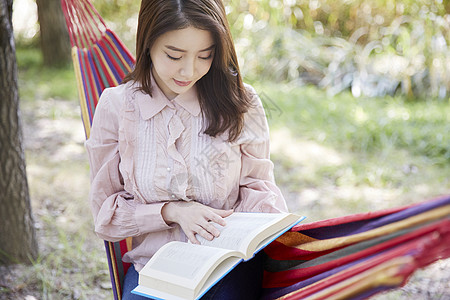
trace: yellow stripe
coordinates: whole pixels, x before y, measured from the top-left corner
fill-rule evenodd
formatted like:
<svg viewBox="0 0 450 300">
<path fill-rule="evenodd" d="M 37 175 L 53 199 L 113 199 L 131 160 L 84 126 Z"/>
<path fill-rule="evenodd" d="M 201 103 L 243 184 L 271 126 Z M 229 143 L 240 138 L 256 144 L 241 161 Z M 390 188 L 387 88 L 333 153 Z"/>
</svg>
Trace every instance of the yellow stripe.
<svg viewBox="0 0 450 300">
<path fill-rule="evenodd" d="M 109 66 L 102 52 L 97 44 L 96 44 L 92 47 L 94 47 L 99 50 L 97 51 L 100 56 L 99 57 L 102 61 L 104 66 L 105 66 L 107 73 L 108 71 L 109 76 L 113 81 L 114 85 L 116 86 L 119 84 L 116 79 Z"/>
<path fill-rule="evenodd" d="M 93 73 L 89 72 L 87 72 L 90 77 L 91 78 L 86 78 L 87 84 L 90 84 L 90 80 L 88 79 L 92 79 L 92 83 L 93 83 L 91 90 L 96 101 L 93 103 L 98 102 L 99 96 L 98 96 L 100 93 L 97 87 L 96 82 L 94 76 L 95 76 Z M 92 51 L 92 49 L 87 50 L 85 49 L 81 50 L 84 52 L 87 58 L 87 65 L 93 72 L 92 67 L 94 66 L 91 66 L 88 55 L 87 56 L 88 52 Z M 94 67 L 95 69 L 95 66 Z"/>
<path fill-rule="evenodd" d="M 412 217 L 377 228 L 364 232 L 348 236 L 323 240 L 314 241 L 297 246 L 296 248 L 307 251 L 314 251 L 314 252 L 327 250 L 345 246 L 358 242 L 381 236 L 391 233 L 430 221 L 444 217 L 450 216 L 450 205 L 446 205 Z"/>
<path fill-rule="evenodd" d="M 127 237 L 129 238 L 126 238 L 127 251 L 130 251 L 132 248 L 132 237 Z"/>
<path fill-rule="evenodd" d="M 316 241 L 317 239 L 310 237 L 299 232 L 286 232 L 278 238 L 275 240 L 280 243 L 281 243 L 286 246 L 290 247 L 294 247 L 298 246 L 302 244 L 309 243 L 313 241 Z"/>
<path fill-rule="evenodd" d="M 131 68 L 126 61 L 119 50 L 118 49 L 118 53 L 117 55 L 122 62 L 125 67 L 128 71 L 129 73 L 131 70 Z M 117 48 L 116 45 L 111 38 L 111 37 L 105 34 L 105 38 L 109 40 L 111 42 L 110 45 L 112 45 Z"/>
<path fill-rule="evenodd" d="M 71 54 L 72 52 L 72 57 L 74 68 L 76 80 L 78 92 L 79 92 L 79 98 L 81 110 L 81 112 L 83 119 L 83 123 L 85 130 L 87 138 L 89 138 L 90 134 L 90 123 L 89 112 L 87 106 L 87 101 L 83 86 L 83 81 L 82 79 L 81 70 L 79 65 L 80 59 L 78 56 L 77 47 L 72 47 Z"/>
<path fill-rule="evenodd" d="M 414 259 L 411 257 L 401 257 L 394 258 L 375 267 L 360 274 L 354 276 L 336 284 L 317 293 L 305 298 L 305 300 L 311 300 L 323 298 L 330 299 L 347 299 L 363 292 L 377 287 L 382 285 L 397 286 L 403 282 L 404 278 L 398 275 L 398 271 L 405 265 L 412 264 Z"/>
<path fill-rule="evenodd" d="M 370 269 L 350 277 L 320 291 L 302 299 L 307 300 L 305 299 L 311 300 L 325 297 L 327 299 L 345 299 L 358 294 L 364 291 L 383 285 L 395 286 L 399 285 L 403 282 L 404 278 L 396 275 L 401 268 L 405 265 L 411 264 L 413 262 L 413 258 L 408 256 L 400 256 L 380 264 Z M 344 270 L 305 287 L 297 290 L 276 299 L 278 300 L 282 300 L 300 293 L 317 285 L 340 276 L 349 270 Z M 363 262 L 351 268 L 358 268 L 356 267 L 369 263 L 367 262 Z M 341 289 L 343 289 L 341 292 L 335 292 Z M 334 295 L 329 295 L 334 293 Z"/>
<path fill-rule="evenodd" d="M 110 254 L 111 259 L 111 263 L 113 270 L 114 279 L 117 292 L 119 300 L 121 299 L 121 294 L 122 292 L 120 287 L 118 271 L 117 270 L 117 263 L 116 258 L 114 253 L 113 248 L 114 247 L 112 242 L 108 242 L 108 246 Z"/>
</svg>

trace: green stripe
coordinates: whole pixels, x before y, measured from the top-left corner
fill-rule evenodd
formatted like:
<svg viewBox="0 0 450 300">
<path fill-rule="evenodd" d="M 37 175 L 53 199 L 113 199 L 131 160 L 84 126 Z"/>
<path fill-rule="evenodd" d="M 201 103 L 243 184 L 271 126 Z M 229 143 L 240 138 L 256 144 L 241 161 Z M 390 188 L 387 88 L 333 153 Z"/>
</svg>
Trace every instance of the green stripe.
<svg viewBox="0 0 450 300">
<path fill-rule="evenodd" d="M 117 62 L 115 63 L 118 63 L 122 70 L 125 74 L 128 72 L 124 65 L 123 64 L 120 59 L 115 53 L 110 46 L 109 43 L 108 44 L 105 40 L 105 44 L 109 51 L 113 56 L 115 61 Z"/>
<path fill-rule="evenodd" d="M 94 99 L 92 98 L 93 96 L 92 88 L 90 84 L 89 77 L 87 72 L 87 68 L 85 64 L 85 57 L 86 53 L 84 51 L 80 51 L 81 57 L 81 63 L 82 63 L 85 82 L 86 88 L 87 89 L 86 100 L 87 104 L 90 106 L 92 115 L 94 115 L 95 109 Z"/>
<path fill-rule="evenodd" d="M 118 275 L 119 276 L 120 290 L 122 290 L 122 288 L 124 280 L 124 272 L 122 260 L 122 255 L 120 247 L 120 242 L 114 242 L 114 252 L 116 257 L 114 258 L 116 262 Z"/>
<path fill-rule="evenodd" d="M 105 87 L 108 87 L 109 85 L 108 80 L 107 82 L 107 78 L 105 75 L 104 71 L 101 66 L 100 60 L 97 55 L 95 51 L 93 49 L 91 53 L 95 64 L 98 72 L 99 72 L 102 82 Z"/>
<path fill-rule="evenodd" d="M 281 271 L 303 269 L 313 267 L 333 261 L 344 257 L 364 250 L 377 245 L 388 241 L 411 232 L 424 226 L 425 224 L 420 225 L 408 228 L 383 236 L 358 243 L 319 257 L 311 260 L 283 260 L 281 261 L 272 259 L 268 257 L 265 264 L 265 270 L 272 272 L 277 272 Z"/>
</svg>

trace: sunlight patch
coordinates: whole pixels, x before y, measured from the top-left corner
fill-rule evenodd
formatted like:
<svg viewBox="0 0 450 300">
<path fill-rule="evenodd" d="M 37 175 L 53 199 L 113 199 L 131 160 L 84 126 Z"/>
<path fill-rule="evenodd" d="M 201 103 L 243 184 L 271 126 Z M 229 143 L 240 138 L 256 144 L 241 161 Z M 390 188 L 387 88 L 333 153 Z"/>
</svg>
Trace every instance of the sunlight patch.
<svg viewBox="0 0 450 300">
<path fill-rule="evenodd" d="M 341 155 L 341 154 L 332 149 L 319 144 L 317 142 L 298 139 L 292 136 L 291 132 L 288 128 L 284 127 L 283 128 L 271 131 L 271 152 L 284 155 L 290 160 L 295 163 L 299 163 L 304 165 L 327 166 L 337 166 L 342 164 L 344 160 Z"/>
</svg>

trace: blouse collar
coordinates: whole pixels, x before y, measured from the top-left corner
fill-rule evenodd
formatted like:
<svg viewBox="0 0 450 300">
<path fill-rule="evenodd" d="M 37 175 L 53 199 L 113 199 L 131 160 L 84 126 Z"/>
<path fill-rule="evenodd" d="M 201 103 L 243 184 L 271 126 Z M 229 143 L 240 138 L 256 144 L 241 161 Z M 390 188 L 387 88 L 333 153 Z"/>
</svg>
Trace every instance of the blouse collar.
<svg viewBox="0 0 450 300">
<path fill-rule="evenodd" d="M 189 89 L 189 90 L 182 94 L 177 95 L 173 100 L 169 100 L 161 90 L 157 84 L 152 75 L 151 79 L 152 93 L 152 97 L 140 91 L 136 91 L 136 98 L 142 117 L 146 120 L 151 118 L 161 111 L 167 106 L 174 108 L 173 102 L 175 102 L 181 106 L 194 116 L 198 116 L 201 110 L 198 98 L 197 89 L 195 85 Z"/>
</svg>

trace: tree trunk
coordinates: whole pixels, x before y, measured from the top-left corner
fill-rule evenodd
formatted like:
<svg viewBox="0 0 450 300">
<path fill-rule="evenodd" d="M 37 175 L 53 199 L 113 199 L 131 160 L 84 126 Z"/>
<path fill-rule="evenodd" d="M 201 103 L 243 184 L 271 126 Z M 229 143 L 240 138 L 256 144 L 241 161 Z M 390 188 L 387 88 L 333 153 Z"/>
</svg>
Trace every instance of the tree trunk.
<svg viewBox="0 0 450 300">
<path fill-rule="evenodd" d="M 19 119 L 19 101 L 17 79 L 17 67 L 15 53 L 15 46 L 11 21 L 12 13 L 12 0 L 0 0 L 0 264 L 5 264 L 23 262 L 29 262 L 37 256 L 37 244 L 31 210 L 24 156 L 22 145 L 22 136 Z"/>
<path fill-rule="evenodd" d="M 61 4 L 60 0 L 37 0 L 38 14 L 38 19 L 40 26 L 40 41 L 44 65 L 52 67 L 55 66 L 61 66 L 70 62 L 70 42 L 64 16 L 61 8 Z"/>
</svg>

